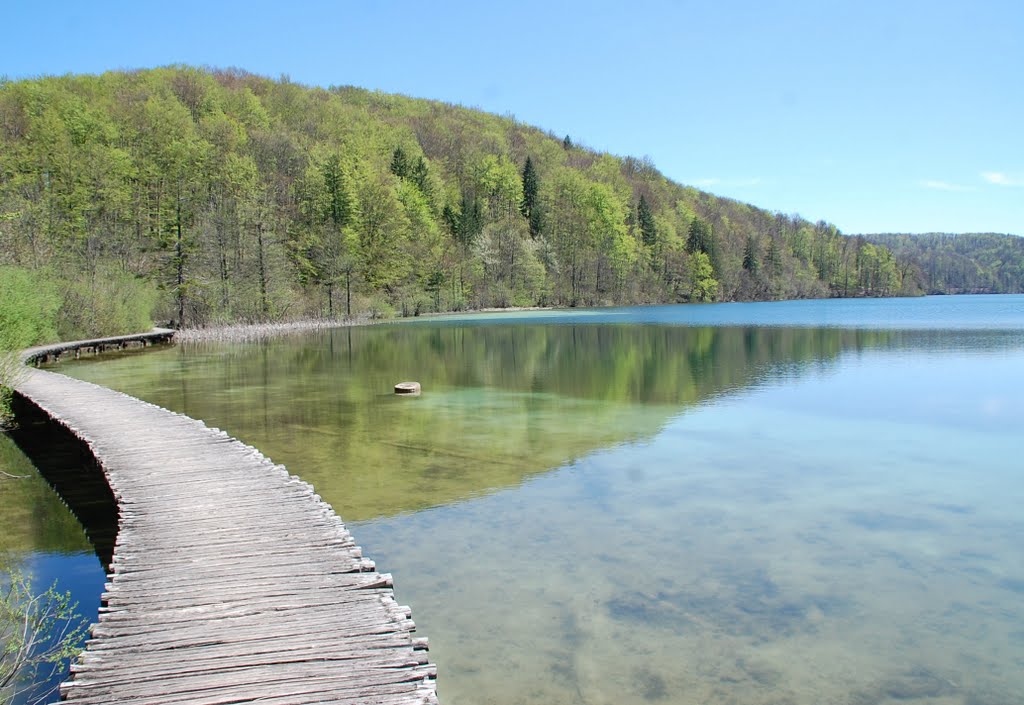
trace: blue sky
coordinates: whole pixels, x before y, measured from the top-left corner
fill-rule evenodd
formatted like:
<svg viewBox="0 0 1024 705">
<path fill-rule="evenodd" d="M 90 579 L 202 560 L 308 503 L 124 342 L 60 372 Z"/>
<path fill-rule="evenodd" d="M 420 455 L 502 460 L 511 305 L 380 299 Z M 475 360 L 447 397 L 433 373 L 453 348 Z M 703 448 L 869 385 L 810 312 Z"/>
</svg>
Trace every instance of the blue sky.
<svg viewBox="0 0 1024 705">
<path fill-rule="evenodd" d="M 633 1 L 629 2 L 310 2 L 85 2 L 8 0 L 3 13 L 7 30 L 0 51 L 0 75 L 15 78 L 183 63 L 236 68 L 313 85 L 351 85 L 449 101 L 515 117 L 597 149 L 623 155 L 648 156 L 669 178 L 763 207 L 833 222 L 845 232 L 997 231 L 1024 234 L 1024 4 L 1018 0 L 842 2 Z"/>
</svg>

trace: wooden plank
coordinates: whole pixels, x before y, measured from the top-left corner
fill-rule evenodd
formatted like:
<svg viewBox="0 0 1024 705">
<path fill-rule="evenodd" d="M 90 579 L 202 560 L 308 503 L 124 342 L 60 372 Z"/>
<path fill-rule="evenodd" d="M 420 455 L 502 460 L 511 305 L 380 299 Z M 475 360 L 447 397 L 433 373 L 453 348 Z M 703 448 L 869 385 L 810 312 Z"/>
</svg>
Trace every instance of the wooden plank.
<svg viewBox="0 0 1024 705">
<path fill-rule="evenodd" d="M 84 704 L 117 702 L 210 705 L 259 701 L 268 705 L 319 703 L 436 703 L 436 669 L 427 660 L 425 639 L 415 638 L 411 610 L 394 601 L 391 576 L 376 572 L 340 519 L 311 487 L 262 455 L 219 430 L 108 389 L 40 370 L 30 370 L 16 390 L 88 445 L 105 474 L 119 506 L 119 529 L 104 602 L 86 649 L 61 691 L 66 701 Z M 36 361 L 143 345 L 165 338 L 131 337 L 65 344 L 26 352 L 24 359 Z"/>
<path fill-rule="evenodd" d="M 103 688 L 132 685 L 159 680 L 171 681 L 184 686 L 180 679 L 189 678 L 198 683 L 207 682 L 215 678 L 222 682 L 225 678 L 237 676 L 239 671 L 274 673 L 287 670 L 292 677 L 297 671 L 314 676 L 341 669 L 358 660 L 361 668 L 396 670 L 413 670 L 427 665 L 426 654 L 405 655 L 395 650 L 377 650 L 367 649 L 358 651 L 294 651 L 253 654 L 235 654 L 214 659 L 192 660 L 187 664 L 146 661 L 126 662 L 125 667 L 88 668 L 82 665 L 75 670 L 76 686 L 86 687 L 98 683 Z M 287 664 L 295 665 L 292 669 L 278 668 Z"/>
<path fill-rule="evenodd" d="M 342 641 L 331 634 L 305 632 L 288 636 L 277 634 L 272 639 L 262 634 L 246 641 L 244 650 L 239 647 L 240 640 L 227 644 L 202 646 L 202 653 L 190 661 L 194 664 L 209 660 L 234 657 L 240 653 L 257 654 L 270 653 L 289 654 L 296 651 L 313 650 L 324 653 L 338 653 L 377 649 L 402 648 L 406 642 L 404 635 L 394 632 L 382 634 L 350 636 Z M 146 660 L 158 665 L 168 662 L 158 652 L 171 649 L 162 643 L 148 648 L 133 649 L 131 654 L 121 654 L 116 658 L 110 658 L 110 651 L 96 650 L 85 651 L 78 663 L 72 665 L 72 671 L 85 668 L 119 668 L 122 664 L 134 660 Z"/>
</svg>

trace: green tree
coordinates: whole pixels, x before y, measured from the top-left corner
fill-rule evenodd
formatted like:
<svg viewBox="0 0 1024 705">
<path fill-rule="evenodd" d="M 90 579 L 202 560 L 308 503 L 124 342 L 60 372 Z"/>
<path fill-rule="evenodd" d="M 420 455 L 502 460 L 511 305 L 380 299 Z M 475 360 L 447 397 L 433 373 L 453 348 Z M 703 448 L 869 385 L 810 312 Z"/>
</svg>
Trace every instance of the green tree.
<svg viewBox="0 0 1024 705">
<path fill-rule="evenodd" d="M 754 275 L 758 274 L 760 266 L 760 256 L 756 240 L 752 235 L 748 235 L 745 245 L 742 265 L 744 269 Z"/>
<path fill-rule="evenodd" d="M 471 191 L 463 191 L 461 205 L 458 211 L 455 233 L 457 239 L 464 248 L 469 248 L 475 241 L 484 226 L 484 219 L 483 210 L 480 202 Z"/>
<path fill-rule="evenodd" d="M 478 243 L 477 251 L 484 269 L 483 273 L 492 293 L 485 303 L 492 306 L 507 306 L 535 302 L 538 294 L 536 277 L 537 267 L 534 244 L 522 220 L 518 218 L 508 217 L 485 226 Z"/>
<path fill-rule="evenodd" d="M 428 275 L 427 280 L 426 290 L 434 299 L 434 305 L 435 311 L 441 311 L 441 292 L 446 280 L 444 272 L 439 270 L 435 270 Z"/>
<path fill-rule="evenodd" d="M 594 296 L 593 303 L 606 303 L 617 298 L 623 287 L 624 280 L 635 257 L 635 240 L 629 237 L 625 223 L 628 206 L 620 200 L 611 187 L 601 184 L 592 184 L 588 190 L 587 199 L 587 226 L 593 242 Z"/>
<path fill-rule="evenodd" d="M 714 249 L 714 236 L 712 227 L 708 222 L 698 217 L 694 217 L 691 222 L 688 230 L 687 247 L 686 245 L 687 252 L 691 254 L 699 252 L 711 255 Z"/>
<path fill-rule="evenodd" d="M 552 251 L 556 293 L 559 301 L 575 306 L 581 303 L 587 256 L 593 245 L 587 219 L 586 204 L 588 183 L 577 171 L 564 169 L 556 172 L 551 197 L 548 241 Z"/>
<path fill-rule="evenodd" d="M 334 228 L 339 230 L 351 223 L 353 215 L 353 200 L 349 190 L 346 176 L 340 155 L 332 152 L 326 159 L 321 166 L 324 190 L 322 207 L 327 220 Z"/>
<path fill-rule="evenodd" d="M 159 248 L 167 254 L 161 283 L 172 292 L 175 301 L 178 326 L 186 326 L 196 308 L 190 308 L 191 298 L 197 287 L 197 280 L 191 267 L 193 255 L 198 245 L 193 229 L 201 208 L 205 171 L 209 145 L 197 135 L 191 112 L 179 102 L 165 96 L 151 96 L 144 105 L 142 119 L 148 138 L 145 144 L 146 156 L 151 160 L 147 169 L 149 206 L 153 211 L 154 236 Z"/>
<path fill-rule="evenodd" d="M 351 315 L 351 278 L 356 266 L 356 243 L 350 227 L 354 224 L 357 207 L 341 157 L 337 152 L 332 152 L 309 166 L 299 189 L 304 217 L 303 227 L 294 245 L 298 265 L 310 281 L 322 287 L 326 296 L 328 317 L 334 318 L 335 293 L 343 274 L 345 278 L 346 302 L 346 315 Z"/>
<path fill-rule="evenodd" d="M 431 276 L 441 268 L 444 249 L 444 237 L 441 229 L 434 216 L 427 198 L 414 182 L 408 181 L 399 185 L 397 194 L 406 226 L 403 249 L 411 266 L 403 284 L 403 310 L 411 310 L 418 315 L 429 303 L 429 283 Z"/>
<path fill-rule="evenodd" d="M 356 228 L 358 235 L 358 251 L 365 281 L 371 288 L 391 292 L 410 272 L 412 263 L 407 241 L 409 224 L 395 189 L 395 185 L 390 178 L 372 177 L 361 182 L 357 189 L 357 200 L 360 216 Z"/>
<path fill-rule="evenodd" d="M 718 283 L 714 277 L 714 273 L 709 256 L 705 252 L 697 251 L 690 256 L 691 280 L 691 288 L 690 299 L 699 302 L 710 302 L 715 300 L 717 292 Z"/>
<path fill-rule="evenodd" d="M 653 247 L 657 241 L 657 229 L 653 214 L 644 195 L 641 194 L 637 207 L 637 221 L 639 225 L 643 243 L 649 247 Z"/>
<path fill-rule="evenodd" d="M 503 220 L 516 214 L 520 209 L 524 198 L 521 179 L 513 163 L 504 156 L 485 155 L 476 166 L 476 181 L 474 191 L 481 194 L 487 205 L 487 216 L 489 221 Z"/>
<path fill-rule="evenodd" d="M 391 173 L 400 178 L 404 179 L 409 177 L 411 173 L 411 169 L 409 159 L 402 147 L 398 146 L 394 150 L 390 166 Z"/>
<path fill-rule="evenodd" d="M 416 185 L 420 191 L 430 204 L 433 205 L 435 196 L 433 184 L 430 177 L 430 173 L 428 165 L 424 157 L 420 156 L 412 168 L 410 178 Z"/>
<path fill-rule="evenodd" d="M 589 181 L 576 170 L 562 169 L 555 173 L 550 211 L 550 235 L 548 239 L 553 255 L 552 267 L 556 272 L 556 293 L 559 300 L 572 305 L 602 302 L 609 295 L 617 296 L 622 287 L 624 278 L 635 256 L 634 241 L 629 236 L 624 222 L 628 208 L 610 186 Z"/>
<path fill-rule="evenodd" d="M 540 182 L 531 158 L 527 156 L 522 175 L 522 199 L 519 210 L 528 221 L 531 236 L 535 238 L 540 235 L 542 224 L 540 198 Z"/>
<path fill-rule="evenodd" d="M 779 277 L 782 273 L 782 256 L 779 245 L 774 237 L 769 236 L 769 241 L 765 259 L 768 267 L 768 274 L 772 277 Z"/>
</svg>

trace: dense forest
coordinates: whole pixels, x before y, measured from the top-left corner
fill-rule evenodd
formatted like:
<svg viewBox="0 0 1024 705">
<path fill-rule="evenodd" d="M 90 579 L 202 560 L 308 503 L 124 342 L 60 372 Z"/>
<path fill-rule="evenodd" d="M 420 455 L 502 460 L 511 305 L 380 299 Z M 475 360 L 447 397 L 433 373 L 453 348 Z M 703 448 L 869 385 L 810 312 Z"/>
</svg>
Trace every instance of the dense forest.
<svg viewBox="0 0 1024 705">
<path fill-rule="evenodd" d="M 1006 234 L 955 234 L 930 233 L 917 235 L 895 234 L 864 235 L 865 240 L 891 250 L 899 261 L 906 263 L 913 269 L 922 289 L 929 294 L 994 293 L 1024 293 L 1024 238 Z"/>
<path fill-rule="evenodd" d="M 763 210 L 670 182 L 646 160 L 597 152 L 514 120 L 452 105 L 347 87 L 312 88 L 237 71 L 173 68 L 0 82 L 0 266 L 60 302 L 56 327 L 62 337 L 137 328 L 150 317 L 186 326 L 366 313 L 385 315 L 487 307 L 770 299 L 917 293 L 918 282 L 884 245 L 845 237 L 832 225 Z"/>
</svg>

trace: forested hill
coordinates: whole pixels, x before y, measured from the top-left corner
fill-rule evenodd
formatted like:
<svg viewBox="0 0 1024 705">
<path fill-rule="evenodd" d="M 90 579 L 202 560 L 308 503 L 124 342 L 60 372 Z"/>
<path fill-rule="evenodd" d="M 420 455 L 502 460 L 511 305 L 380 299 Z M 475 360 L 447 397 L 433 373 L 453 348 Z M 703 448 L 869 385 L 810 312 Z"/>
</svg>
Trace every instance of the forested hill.
<svg viewBox="0 0 1024 705">
<path fill-rule="evenodd" d="M 917 235 L 899 234 L 879 234 L 862 236 L 868 241 L 891 249 L 899 260 L 910 264 L 926 293 L 949 294 L 972 293 L 1024 293 L 1024 237 L 1005 234 L 956 234 L 930 233 Z"/>
<path fill-rule="evenodd" d="M 833 226 L 755 208 L 670 182 L 646 160 L 599 153 L 514 120 L 452 105 L 347 87 L 320 89 L 236 71 L 174 68 L 0 82 L 0 271 L 29 277 L 61 300 L 60 334 L 85 334 L 132 326 L 152 308 L 154 316 L 188 325 L 362 312 L 403 313 L 509 305 L 583 305 L 913 293 L 917 282 L 884 246 L 844 237 Z"/>
</svg>

